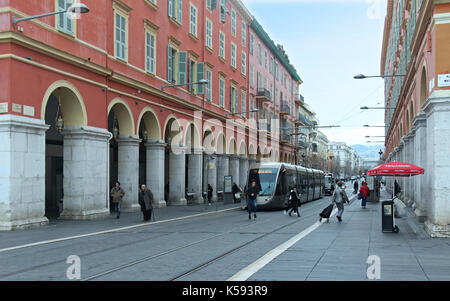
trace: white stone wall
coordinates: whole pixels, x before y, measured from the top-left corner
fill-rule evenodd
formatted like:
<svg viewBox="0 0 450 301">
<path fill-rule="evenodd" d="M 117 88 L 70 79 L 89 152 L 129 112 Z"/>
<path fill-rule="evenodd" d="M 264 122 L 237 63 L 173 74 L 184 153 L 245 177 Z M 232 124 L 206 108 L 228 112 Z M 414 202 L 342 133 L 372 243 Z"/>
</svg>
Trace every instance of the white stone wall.
<svg viewBox="0 0 450 301">
<path fill-rule="evenodd" d="M 9 230 L 32 227 L 42 225 L 48 223 L 45 213 L 45 132 L 48 128 L 44 121 L 35 119 L 12 115 L 0 115 L 0 226 L 0 230 Z"/>
</svg>

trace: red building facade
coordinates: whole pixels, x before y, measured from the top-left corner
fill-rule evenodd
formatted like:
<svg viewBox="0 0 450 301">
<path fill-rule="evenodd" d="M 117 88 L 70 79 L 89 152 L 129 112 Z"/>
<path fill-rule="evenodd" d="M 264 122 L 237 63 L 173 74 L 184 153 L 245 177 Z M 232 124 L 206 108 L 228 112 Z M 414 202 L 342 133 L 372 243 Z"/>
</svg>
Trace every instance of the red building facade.
<svg viewBox="0 0 450 301">
<path fill-rule="evenodd" d="M 153 191 L 155 206 L 186 205 L 188 194 L 195 203 L 203 202 L 202 193 L 210 183 L 214 189 L 214 200 L 223 188 L 223 175 L 232 175 L 234 181 L 243 187 L 248 167 L 257 157 L 258 134 L 250 122 L 249 89 L 249 35 L 252 16 L 239 0 L 220 1 L 182 0 L 84 0 L 90 11 L 72 18 L 66 13 L 13 24 L 12 19 L 69 9 L 74 1 L 52 0 L 27 2 L 18 0 L 0 0 L 0 141 L 5 145 L 1 151 L 6 159 L 1 177 L 4 184 L 1 189 L 5 199 L 0 205 L 0 229 L 11 229 L 45 223 L 55 214 L 68 219 L 90 219 L 108 216 L 110 211 L 109 192 L 115 181 L 119 180 L 126 193 L 123 206 L 124 211 L 139 210 L 137 197 L 140 184 L 146 184 Z"/>
</svg>

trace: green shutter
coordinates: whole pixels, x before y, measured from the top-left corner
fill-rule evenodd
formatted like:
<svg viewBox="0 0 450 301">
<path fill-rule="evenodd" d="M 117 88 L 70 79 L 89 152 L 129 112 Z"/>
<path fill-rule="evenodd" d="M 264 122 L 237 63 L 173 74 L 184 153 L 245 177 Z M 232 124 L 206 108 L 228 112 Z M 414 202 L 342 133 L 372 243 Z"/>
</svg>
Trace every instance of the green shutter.
<svg viewBox="0 0 450 301">
<path fill-rule="evenodd" d="M 187 52 L 183 51 L 179 51 L 178 54 L 178 84 L 184 85 L 186 84 L 186 80 L 187 66 L 186 67 L 187 61 Z"/>
<path fill-rule="evenodd" d="M 204 64 L 203 62 L 199 62 L 198 64 L 197 62 L 197 82 L 203 79 L 204 79 Z M 204 85 L 196 85 L 197 87 L 197 94 L 204 94 Z"/>
<path fill-rule="evenodd" d="M 65 14 L 58 14 L 58 28 L 61 29 L 65 29 Z M 58 0 L 58 11 L 65 11 L 66 9 L 65 0 Z"/>
<path fill-rule="evenodd" d="M 217 9 L 217 0 L 210 0 L 210 9 L 213 10 Z"/>
<path fill-rule="evenodd" d="M 180 24 L 182 24 L 182 0 L 178 0 L 178 17 L 177 19 Z"/>
<path fill-rule="evenodd" d="M 174 0 L 168 0 L 168 16 L 170 17 L 174 17 L 173 11 L 174 9 Z"/>
<path fill-rule="evenodd" d="M 173 83 L 173 68 L 172 63 L 173 65 L 173 59 L 172 48 L 169 44 L 168 49 L 168 60 L 167 64 L 168 68 L 168 74 L 167 78 L 169 83 Z"/>
</svg>

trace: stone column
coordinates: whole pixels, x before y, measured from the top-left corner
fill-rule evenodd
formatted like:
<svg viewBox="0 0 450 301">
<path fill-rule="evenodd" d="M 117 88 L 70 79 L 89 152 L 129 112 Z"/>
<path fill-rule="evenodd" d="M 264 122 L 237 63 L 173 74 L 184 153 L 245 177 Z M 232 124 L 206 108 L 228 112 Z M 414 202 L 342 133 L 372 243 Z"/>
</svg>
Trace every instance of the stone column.
<svg viewBox="0 0 450 301">
<path fill-rule="evenodd" d="M 426 131 L 426 115 L 422 110 L 416 117 L 413 122 L 415 130 L 414 148 L 415 158 L 415 165 L 424 168 L 427 166 L 427 158 Z M 414 183 L 415 205 L 415 210 L 414 212 L 418 221 L 424 222 L 426 217 L 427 199 L 426 190 L 427 192 L 426 174 L 422 175 L 414 176 Z"/>
<path fill-rule="evenodd" d="M 0 230 L 11 230 L 27 228 L 48 224 L 48 220 L 45 216 L 45 133 L 49 126 L 42 120 L 7 114 L 8 115 L 0 115 L 0 219 Z"/>
<path fill-rule="evenodd" d="M 102 218 L 110 215 L 106 202 L 110 199 L 107 194 L 108 164 L 108 154 L 109 148 L 108 141 L 110 134 L 107 130 L 103 129 L 86 126 L 71 126 L 65 128 L 62 133 L 64 140 L 64 160 L 63 173 L 64 177 L 63 186 L 64 191 L 63 208 L 60 218 L 65 219 L 84 220 Z"/>
<path fill-rule="evenodd" d="M 254 164 L 257 162 L 255 158 L 250 158 L 249 161 L 249 169 L 253 163 Z"/>
<path fill-rule="evenodd" d="M 185 183 L 186 161 L 186 148 L 182 146 L 171 145 L 171 151 L 169 155 L 169 196 L 168 205 L 177 206 L 182 206 L 187 205 L 187 201 L 185 197 L 186 189 Z"/>
<path fill-rule="evenodd" d="M 206 180 L 205 187 L 205 192 L 207 192 L 207 187 L 209 183 L 211 185 L 213 189 L 212 202 L 216 202 L 217 200 L 217 166 L 218 160 L 216 155 L 209 155 L 205 154 L 204 156 L 205 160 L 205 175 L 206 173 L 205 182 Z"/>
<path fill-rule="evenodd" d="M 166 207 L 166 202 L 164 199 L 164 176 L 165 168 L 164 164 L 165 156 L 165 148 L 166 144 L 161 140 L 149 140 L 145 143 L 146 151 L 146 156 L 147 160 L 146 165 L 146 174 L 147 184 L 148 188 L 152 191 L 154 197 L 153 204 L 154 208 L 162 208 Z"/>
<path fill-rule="evenodd" d="M 232 181 L 239 185 L 240 177 L 240 171 L 239 173 L 240 165 L 240 161 L 238 156 L 237 155 L 233 155 L 228 158 L 230 158 L 229 160 L 230 168 L 229 166 L 230 174 L 232 177 Z"/>
<path fill-rule="evenodd" d="M 224 189 L 224 176 L 230 175 L 229 170 L 229 157 L 230 156 L 221 154 L 222 155 L 218 155 L 218 159 L 219 157 L 217 168 L 218 168 L 217 173 L 217 192 L 225 190 Z"/>
<path fill-rule="evenodd" d="M 244 157 L 240 157 L 240 169 L 239 184 L 242 189 L 244 189 L 244 188 L 247 183 L 247 176 L 249 168 L 249 161 L 247 157 L 243 156 Z"/>
<path fill-rule="evenodd" d="M 411 156 L 412 154 L 411 150 L 412 142 L 411 144 L 412 138 L 410 133 L 408 133 L 404 138 L 404 144 L 405 142 L 404 151 L 404 160 L 403 162 L 412 164 Z M 412 199 L 410 187 L 411 178 L 404 177 L 404 199 L 403 201 L 409 206 L 413 205 L 412 204 L 411 199 Z"/>
<path fill-rule="evenodd" d="M 426 230 L 433 236 L 437 237 L 450 236 L 450 208 L 449 204 L 450 168 L 449 152 L 450 146 L 450 91 L 435 90 L 424 106 L 427 122 L 426 128 L 427 162 L 425 169 L 425 173 L 427 180 L 427 198 L 428 202 L 427 211 L 427 219 L 425 223 Z"/>
<path fill-rule="evenodd" d="M 118 179 L 125 192 L 125 196 L 124 196 L 121 210 L 125 212 L 136 212 L 140 210 L 140 206 L 138 203 L 139 181 L 139 145 L 141 141 L 137 136 L 124 136 L 120 135 L 118 141 Z"/>
<path fill-rule="evenodd" d="M 405 162 L 405 156 L 404 158 L 405 148 L 405 139 L 404 135 L 401 139 L 401 141 L 398 148 L 398 152 L 397 161 L 400 162 Z M 405 201 L 405 179 L 404 177 L 400 177 L 398 178 L 397 179 L 397 183 L 398 182 L 401 188 L 401 195 L 400 197 L 402 201 Z"/>
<path fill-rule="evenodd" d="M 203 149 L 194 149 L 188 156 L 188 193 L 195 193 L 194 198 L 194 203 L 198 204 L 202 204 L 204 200 L 203 201 L 202 190 L 203 166 Z"/>
</svg>

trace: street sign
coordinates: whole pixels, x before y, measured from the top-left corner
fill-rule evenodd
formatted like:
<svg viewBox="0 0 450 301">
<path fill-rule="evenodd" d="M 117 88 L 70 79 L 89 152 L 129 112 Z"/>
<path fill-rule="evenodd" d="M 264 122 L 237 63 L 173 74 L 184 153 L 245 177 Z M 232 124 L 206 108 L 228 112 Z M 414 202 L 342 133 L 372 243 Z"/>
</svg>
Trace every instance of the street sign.
<svg viewBox="0 0 450 301">
<path fill-rule="evenodd" d="M 438 77 L 438 87 L 450 87 L 450 74 L 439 74 Z"/>
</svg>

